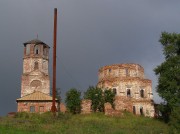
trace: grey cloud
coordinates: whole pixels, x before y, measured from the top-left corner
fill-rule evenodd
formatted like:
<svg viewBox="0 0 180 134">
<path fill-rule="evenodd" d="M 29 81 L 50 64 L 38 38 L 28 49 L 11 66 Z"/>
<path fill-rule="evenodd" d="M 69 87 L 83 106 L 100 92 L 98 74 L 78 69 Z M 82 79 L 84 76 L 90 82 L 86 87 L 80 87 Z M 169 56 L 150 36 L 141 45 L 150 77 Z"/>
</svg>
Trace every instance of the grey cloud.
<svg viewBox="0 0 180 134">
<path fill-rule="evenodd" d="M 7 0 L 5 1 L 0 1 L 0 39 L 1 43 L 0 54 L 0 61 L 1 65 L 0 74 L 1 85 L 0 104 L 0 115 L 4 115 L 8 112 L 12 111 L 16 111 L 16 104 L 15 100 L 20 96 L 20 89 L 22 69 L 23 43 L 22 43 L 35 38 L 38 34 L 39 39 L 50 45 L 52 56 L 53 22 L 53 13 L 54 7 L 58 7 L 58 46 L 57 52 L 58 56 L 57 73 L 57 87 L 61 87 L 63 99 L 66 91 L 72 87 L 76 87 L 83 92 L 87 89 L 89 85 L 96 85 L 98 70 L 101 66 L 117 63 L 136 63 L 140 64 L 144 67 L 147 78 L 152 79 L 153 82 L 154 98 L 156 102 L 161 101 L 155 92 L 155 88 L 157 84 L 156 76 L 154 74 L 153 69 L 163 61 L 162 49 L 158 41 L 162 31 L 175 32 L 179 32 L 180 30 L 179 6 L 180 2 L 177 0 L 172 1 L 162 0 L 157 1 L 131 0 L 63 0 L 46 1 L 42 0 L 30 0 L 32 1 L 18 0 L 15 1 Z M 50 74 L 52 74 L 52 59 L 49 64 Z"/>
</svg>

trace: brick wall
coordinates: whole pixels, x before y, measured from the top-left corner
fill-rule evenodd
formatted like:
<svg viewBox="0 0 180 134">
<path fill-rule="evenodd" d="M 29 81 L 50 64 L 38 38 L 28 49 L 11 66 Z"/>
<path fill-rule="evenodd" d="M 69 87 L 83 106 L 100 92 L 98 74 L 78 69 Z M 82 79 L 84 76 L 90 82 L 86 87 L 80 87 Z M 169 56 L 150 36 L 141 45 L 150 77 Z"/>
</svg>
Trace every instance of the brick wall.
<svg viewBox="0 0 180 134">
<path fill-rule="evenodd" d="M 18 103 L 17 111 L 20 112 L 30 112 L 30 107 L 34 107 L 34 112 L 39 113 L 47 112 L 51 110 L 52 102 L 43 102 L 33 101 L 31 102 L 27 101 L 29 102 L 23 101 L 25 102 L 18 102 L 17 105 Z M 56 108 L 58 105 L 58 103 L 56 103 Z"/>
<path fill-rule="evenodd" d="M 92 112 L 91 105 L 92 105 L 92 101 L 90 100 L 84 99 L 86 100 L 82 100 L 81 105 L 81 114 L 88 114 Z"/>
<path fill-rule="evenodd" d="M 105 115 L 112 116 L 121 116 L 122 114 L 122 112 L 117 110 L 113 109 L 111 104 L 110 103 L 106 103 L 104 104 L 104 108 L 105 112 L 104 110 L 105 114 Z"/>
</svg>

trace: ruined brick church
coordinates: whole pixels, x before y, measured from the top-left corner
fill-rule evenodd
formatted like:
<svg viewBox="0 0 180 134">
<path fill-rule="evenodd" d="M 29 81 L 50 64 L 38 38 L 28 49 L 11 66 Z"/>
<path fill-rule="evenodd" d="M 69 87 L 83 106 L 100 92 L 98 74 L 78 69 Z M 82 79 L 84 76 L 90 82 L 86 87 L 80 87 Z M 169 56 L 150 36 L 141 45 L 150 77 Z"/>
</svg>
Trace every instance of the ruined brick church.
<svg viewBox="0 0 180 134">
<path fill-rule="evenodd" d="M 116 111 L 122 111 L 126 110 L 131 112 L 137 115 L 143 115 L 151 117 L 154 117 L 154 106 L 152 90 L 152 83 L 150 79 L 145 79 L 144 74 L 144 68 L 137 64 L 115 64 L 113 65 L 105 66 L 100 68 L 98 74 L 98 82 L 97 86 L 104 90 L 112 90 L 116 94 L 115 99 L 115 103 L 114 101 Z M 40 113 L 50 111 L 52 104 L 52 98 L 50 95 L 50 80 L 48 70 L 49 55 L 49 51 L 50 47 L 46 44 L 38 39 L 35 39 L 24 43 L 23 69 L 21 84 L 21 98 L 17 98 L 17 112 L 36 112 Z M 82 113 L 91 113 L 91 101 L 84 100 L 82 103 Z M 56 102 L 56 107 L 58 107 L 58 102 Z"/>
<path fill-rule="evenodd" d="M 123 111 L 126 110 L 131 112 L 137 115 L 143 115 L 151 117 L 154 117 L 154 106 L 152 88 L 152 84 L 151 80 L 147 79 L 145 79 L 144 74 L 144 68 L 137 64 L 117 64 L 113 65 L 105 66 L 99 69 L 98 80 L 98 84 L 96 85 L 104 90 L 114 90 L 112 91 L 116 94 L 114 103 L 115 105 L 115 110 L 119 111 Z"/>
<path fill-rule="evenodd" d="M 48 70 L 49 55 L 49 51 L 50 47 L 46 44 L 38 39 L 35 39 L 24 43 L 24 47 L 23 66 L 23 71 L 21 83 L 21 98 L 17 99 L 17 106 L 18 104 L 17 111 L 20 112 L 24 112 L 22 111 L 29 112 L 43 112 L 50 111 L 52 103 L 52 98 L 50 95 L 50 82 Z"/>
</svg>

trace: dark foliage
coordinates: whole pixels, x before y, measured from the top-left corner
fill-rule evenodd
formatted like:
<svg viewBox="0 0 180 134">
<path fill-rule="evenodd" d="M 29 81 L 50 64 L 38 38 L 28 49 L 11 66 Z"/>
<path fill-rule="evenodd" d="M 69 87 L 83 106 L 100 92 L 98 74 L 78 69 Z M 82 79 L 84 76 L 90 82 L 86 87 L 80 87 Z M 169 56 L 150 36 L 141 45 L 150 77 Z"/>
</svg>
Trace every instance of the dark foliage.
<svg viewBox="0 0 180 134">
<path fill-rule="evenodd" d="M 180 34 L 163 32 L 159 40 L 163 47 L 163 53 L 165 57 L 165 61 L 154 69 L 155 72 L 158 77 L 158 82 L 157 91 L 159 95 L 160 96 L 164 99 L 165 103 L 160 105 L 159 110 L 160 110 L 165 121 L 166 122 L 168 122 L 177 129 L 178 127 L 176 126 L 180 126 L 180 117 L 178 112 L 180 108 Z"/>
<path fill-rule="evenodd" d="M 71 113 L 75 114 L 80 113 L 81 107 L 81 100 L 80 95 L 81 97 L 81 92 L 74 88 L 70 89 L 66 94 L 66 97 L 65 102 L 68 109 Z"/>
<path fill-rule="evenodd" d="M 92 109 L 94 112 L 98 111 L 103 112 L 104 110 L 104 103 L 108 102 L 111 103 L 112 106 L 114 107 L 113 101 L 114 102 L 115 93 L 111 92 L 113 91 L 109 89 L 110 90 L 105 90 L 103 93 L 103 90 L 101 88 L 90 86 L 84 94 L 84 99 L 88 99 L 92 100 Z"/>
<path fill-rule="evenodd" d="M 111 104 L 114 109 L 114 104 L 115 94 L 110 88 L 109 90 L 105 90 L 103 94 L 104 94 L 104 102 L 106 103 L 107 102 L 111 103 Z"/>
<path fill-rule="evenodd" d="M 104 102 L 102 94 L 102 90 L 100 88 L 96 87 L 90 86 L 87 90 L 84 95 L 84 99 L 88 99 L 92 100 L 92 109 L 94 112 L 99 111 L 101 112 L 104 111 L 104 105 L 103 107 L 104 103 Z"/>
</svg>

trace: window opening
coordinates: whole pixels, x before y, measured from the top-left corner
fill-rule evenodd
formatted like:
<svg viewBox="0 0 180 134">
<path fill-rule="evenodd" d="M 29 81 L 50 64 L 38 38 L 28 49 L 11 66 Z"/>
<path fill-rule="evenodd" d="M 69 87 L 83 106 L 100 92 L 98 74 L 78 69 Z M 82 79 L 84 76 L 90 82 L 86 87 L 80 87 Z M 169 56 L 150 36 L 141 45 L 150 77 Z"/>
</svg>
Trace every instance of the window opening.
<svg viewBox="0 0 180 134">
<path fill-rule="evenodd" d="M 45 46 L 43 52 L 45 53 L 43 53 L 46 57 L 47 53 L 47 49 L 46 50 Z"/>
<path fill-rule="evenodd" d="M 34 70 L 40 69 L 39 68 L 37 60 L 34 64 Z"/>
<path fill-rule="evenodd" d="M 140 110 L 140 115 L 143 115 L 143 107 L 141 107 Z"/>
<path fill-rule="evenodd" d="M 34 53 L 37 54 L 39 54 L 39 46 L 37 44 L 34 49 Z"/>
<path fill-rule="evenodd" d="M 35 106 L 30 106 L 30 112 L 35 112 Z"/>
<path fill-rule="evenodd" d="M 39 108 L 39 112 L 44 112 L 44 106 L 40 106 Z"/>
<path fill-rule="evenodd" d="M 136 114 L 136 109 L 134 105 L 133 108 L 133 114 Z"/>
<path fill-rule="evenodd" d="M 113 88 L 113 92 L 116 96 L 117 92 L 116 88 Z"/>
<path fill-rule="evenodd" d="M 126 72 L 126 76 L 130 76 L 129 75 L 127 67 L 125 70 Z"/>
<path fill-rule="evenodd" d="M 143 99 L 144 97 L 144 90 L 142 88 L 140 91 L 140 95 Z"/>
<path fill-rule="evenodd" d="M 127 89 L 127 97 L 131 97 L 131 93 L 130 89 Z"/>
<path fill-rule="evenodd" d="M 26 45 L 26 55 L 29 55 L 30 53 L 30 45 L 28 45 L 30 44 Z"/>
</svg>

